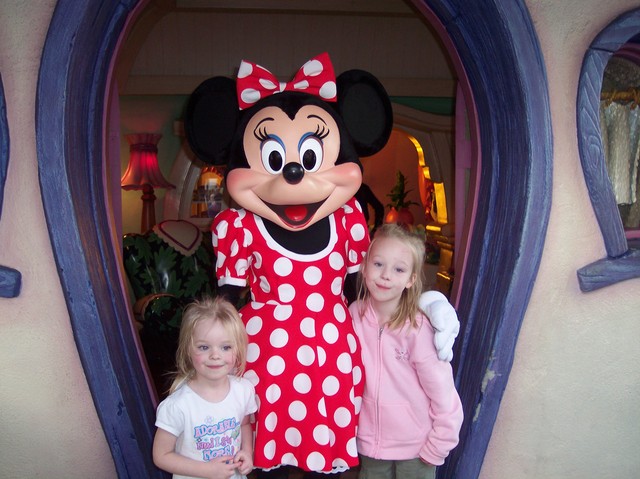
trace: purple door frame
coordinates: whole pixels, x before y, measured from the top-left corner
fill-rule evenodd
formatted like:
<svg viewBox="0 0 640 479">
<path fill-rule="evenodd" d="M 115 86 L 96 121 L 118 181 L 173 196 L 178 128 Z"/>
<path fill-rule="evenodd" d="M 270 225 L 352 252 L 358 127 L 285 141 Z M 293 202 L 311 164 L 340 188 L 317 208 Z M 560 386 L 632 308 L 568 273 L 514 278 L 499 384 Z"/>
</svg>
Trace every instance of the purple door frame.
<svg viewBox="0 0 640 479">
<path fill-rule="evenodd" d="M 477 214 L 471 236 L 465 277 L 457 306 L 463 327 L 455 351 L 454 367 L 467 418 L 461 433 L 461 442 L 438 472 L 438 478 L 476 478 L 479 473 L 513 361 L 515 344 L 540 261 L 550 209 L 552 145 L 546 73 L 535 31 L 523 0 L 423 0 L 415 4 L 436 25 L 445 41 L 454 49 L 474 100 L 482 161 L 479 181 Z M 128 18 L 138 4 L 137 0 L 115 2 L 60 0 L 55 9 L 43 51 L 37 93 L 36 131 L 40 182 L 49 232 L 79 354 L 118 474 L 120 478 L 165 477 L 151 462 L 154 410 L 130 327 L 128 305 L 120 283 L 120 266 L 108 225 L 102 173 L 105 99 L 112 59 Z"/>
</svg>

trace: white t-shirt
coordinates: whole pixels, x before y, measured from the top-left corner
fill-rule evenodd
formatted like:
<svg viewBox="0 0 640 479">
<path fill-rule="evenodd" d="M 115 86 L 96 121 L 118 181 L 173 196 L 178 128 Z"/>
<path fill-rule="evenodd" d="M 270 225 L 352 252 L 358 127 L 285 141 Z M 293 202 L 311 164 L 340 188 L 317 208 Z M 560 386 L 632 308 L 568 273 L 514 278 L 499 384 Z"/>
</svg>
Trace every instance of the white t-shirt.
<svg viewBox="0 0 640 479">
<path fill-rule="evenodd" d="M 159 404 L 155 425 L 177 437 L 176 452 L 186 457 L 205 462 L 220 456 L 235 456 L 241 447 L 241 425 L 245 416 L 254 413 L 257 409 L 254 387 L 248 380 L 229 375 L 230 383 L 229 394 L 221 401 L 213 404 L 196 394 L 186 383 Z M 188 476 L 173 475 L 174 479 L 184 479 Z M 236 472 L 234 479 L 246 477 Z"/>
</svg>

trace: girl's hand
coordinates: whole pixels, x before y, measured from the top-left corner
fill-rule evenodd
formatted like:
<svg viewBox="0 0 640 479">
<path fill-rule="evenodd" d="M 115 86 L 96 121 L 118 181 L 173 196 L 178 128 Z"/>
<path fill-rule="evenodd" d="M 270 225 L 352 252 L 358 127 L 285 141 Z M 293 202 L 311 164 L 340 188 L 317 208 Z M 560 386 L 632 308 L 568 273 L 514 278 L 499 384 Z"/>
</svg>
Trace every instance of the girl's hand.
<svg viewBox="0 0 640 479">
<path fill-rule="evenodd" d="M 420 457 L 421 462 L 428 466 L 432 467 L 436 467 L 436 466 L 423 459 L 424 458 Z"/>
<path fill-rule="evenodd" d="M 206 463 L 207 469 L 206 479 L 227 479 L 233 476 L 238 465 L 231 456 L 225 456 L 212 459 Z"/>
<path fill-rule="evenodd" d="M 234 463 L 239 472 L 244 475 L 248 475 L 253 469 L 253 463 L 252 459 L 251 454 L 243 450 L 240 450 L 235 457 Z"/>
<path fill-rule="evenodd" d="M 153 448 L 153 459 L 156 466 L 168 472 L 185 476 L 198 477 L 209 479 L 228 479 L 234 475 L 236 468 L 241 464 L 236 462 L 233 456 L 224 456 L 215 458 L 208 462 L 199 461 L 181 455 L 175 452 L 175 448 L 177 437 L 165 430 L 158 428 L 154 439 Z"/>
</svg>

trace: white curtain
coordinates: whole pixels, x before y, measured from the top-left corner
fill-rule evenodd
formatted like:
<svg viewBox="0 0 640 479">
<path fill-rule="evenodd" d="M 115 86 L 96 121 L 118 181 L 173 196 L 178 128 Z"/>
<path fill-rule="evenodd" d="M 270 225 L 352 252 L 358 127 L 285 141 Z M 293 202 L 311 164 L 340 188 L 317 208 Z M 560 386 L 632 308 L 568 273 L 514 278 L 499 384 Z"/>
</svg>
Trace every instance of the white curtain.
<svg viewBox="0 0 640 479">
<path fill-rule="evenodd" d="M 637 190 L 640 130 L 640 109 L 631 103 L 623 104 L 612 102 L 608 104 L 601 102 L 600 113 L 600 121 L 605 160 L 609 176 L 613 185 L 615 197 L 619 205 L 630 205 L 637 202 Z"/>
<path fill-rule="evenodd" d="M 630 103 L 625 104 L 601 102 L 600 113 L 601 132 L 607 169 L 625 228 L 636 229 L 640 228 L 640 178 L 638 174 L 640 150 L 640 109 L 637 105 Z"/>
</svg>

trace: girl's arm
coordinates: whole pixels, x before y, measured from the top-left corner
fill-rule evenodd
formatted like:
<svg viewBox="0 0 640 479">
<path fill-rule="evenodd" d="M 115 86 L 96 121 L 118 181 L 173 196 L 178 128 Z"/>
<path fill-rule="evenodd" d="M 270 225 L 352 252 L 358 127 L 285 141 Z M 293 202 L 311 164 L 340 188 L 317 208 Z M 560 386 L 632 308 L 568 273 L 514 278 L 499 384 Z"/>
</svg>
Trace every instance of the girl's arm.
<svg viewBox="0 0 640 479">
<path fill-rule="evenodd" d="M 153 460 L 155 465 L 161 469 L 170 473 L 191 476 L 200 477 L 208 479 L 225 479 L 232 476 L 237 466 L 232 457 L 221 457 L 213 459 L 208 462 L 199 461 L 185 457 L 175 452 L 175 448 L 177 437 L 161 428 L 157 428 L 153 444 Z"/>
<path fill-rule="evenodd" d="M 433 342 L 433 331 L 424 324 L 416 338 L 417 343 L 421 346 L 420 350 L 421 354 L 416 359 L 414 366 L 423 390 L 430 401 L 429 412 L 432 422 L 432 427 L 420 452 L 420 458 L 425 462 L 435 465 L 441 465 L 451 450 L 459 443 L 459 433 L 463 419 L 463 411 L 461 402 L 455 386 L 451 365 L 447 362 L 439 360 Z M 415 345 L 414 350 L 419 349 Z"/>
<path fill-rule="evenodd" d="M 235 457 L 235 464 L 241 474 L 247 475 L 253 470 L 253 433 L 250 421 L 250 416 L 245 416 L 245 417 L 241 425 L 241 448 Z"/>
</svg>

